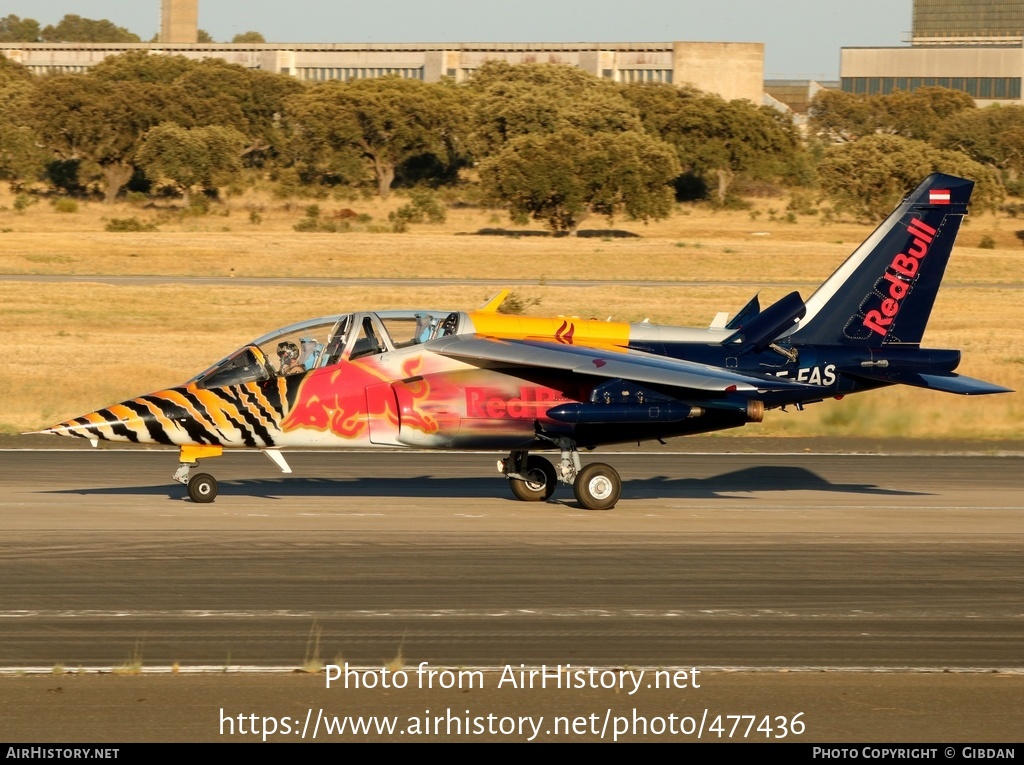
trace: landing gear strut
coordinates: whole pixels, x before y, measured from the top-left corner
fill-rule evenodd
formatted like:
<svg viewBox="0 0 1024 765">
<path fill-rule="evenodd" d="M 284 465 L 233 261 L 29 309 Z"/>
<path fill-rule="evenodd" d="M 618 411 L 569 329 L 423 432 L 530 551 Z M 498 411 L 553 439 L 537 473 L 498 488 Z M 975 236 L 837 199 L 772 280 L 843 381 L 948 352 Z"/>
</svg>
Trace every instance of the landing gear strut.
<svg viewBox="0 0 1024 765">
<path fill-rule="evenodd" d="M 615 469 L 606 464 L 596 463 L 582 467 L 576 443 L 569 438 L 561 437 L 551 440 L 560 448 L 561 456 L 557 466 L 541 456 L 530 455 L 524 450 L 512 451 L 507 459 L 498 460 L 498 468 L 510 481 L 510 488 L 518 499 L 526 501 L 545 501 L 553 495 L 556 481 L 572 486 L 577 501 L 584 508 L 594 510 L 604 510 L 613 508 L 621 495 L 621 479 Z"/>
</svg>

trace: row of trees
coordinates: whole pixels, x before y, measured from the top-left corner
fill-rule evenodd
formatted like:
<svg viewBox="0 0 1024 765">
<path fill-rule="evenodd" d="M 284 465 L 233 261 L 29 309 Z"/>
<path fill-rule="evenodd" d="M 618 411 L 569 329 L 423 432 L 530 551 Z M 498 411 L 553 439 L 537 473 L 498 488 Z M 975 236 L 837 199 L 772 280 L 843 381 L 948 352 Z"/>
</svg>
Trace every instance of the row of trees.
<svg viewBox="0 0 1024 765">
<path fill-rule="evenodd" d="M 91 43 L 139 43 L 141 38 L 124 27 L 120 27 L 106 19 L 95 20 L 68 13 L 56 24 L 43 27 L 35 19 L 27 18 L 23 19 L 13 14 L 0 18 L 0 43 L 23 42 L 68 42 Z M 260 33 L 251 31 L 235 35 L 231 42 L 238 43 L 262 43 L 266 41 Z M 203 30 L 199 30 L 198 42 L 207 43 L 214 42 L 211 36 Z"/>
<path fill-rule="evenodd" d="M 99 20 L 89 19 L 73 14 L 67 14 L 55 25 L 40 26 L 39 22 L 30 18 L 20 18 L 16 15 L 12 14 L 0 19 L 0 42 L 55 42 L 136 43 L 141 41 L 138 35 L 105 19 Z"/>
<path fill-rule="evenodd" d="M 1017 194 L 1024 192 L 1021 181 L 1024 164 L 1024 107 L 1017 105 L 992 105 L 979 110 L 967 93 L 938 87 L 924 87 L 911 92 L 897 91 L 887 95 L 866 96 L 836 91 L 820 91 L 810 107 L 810 124 L 814 133 L 830 145 L 817 169 L 820 186 L 830 189 L 833 199 L 865 217 L 876 217 L 892 208 L 902 195 L 927 172 L 938 171 L 970 177 L 977 182 L 974 204 L 992 208 L 1002 200 L 1004 187 Z"/>
<path fill-rule="evenodd" d="M 249 70 L 212 59 L 198 62 L 136 51 L 109 58 L 85 74 L 32 77 L 14 64 L 0 62 L 0 141 L 0 177 L 24 185 L 43 180 L 72 193 L 97 184 L 109 202 L 127 185 L 148 181 L 173 184 L 183 193 L 225 183 L 248 167 L 282 182 L 311 186 L 359 185 L 371 179 L 379 196 L 387 197 L 395 183 L 442 185 L 473 177 L 486 201 L 507 206 L 516 219 L 534 216 L 557 230 L 574 230 L 587 215 L 623 213 L 640 221 L 667 215 L 683 176 L 724 200 L 736 175 L 773 180 L 792 173 L 803 150 L 792 127 L 772 111 L 672 86 L 620 86 L 570 67 L 489 63 L 468 84 L 428 83 L 394 77 L 304 85 L 287 76 Z"/>
<path fill-rule="evenodd" d="M 283 75 L 244 69 L 215 59 L 196 61 L 136 51 L 109 58 L 85 74 L 35 77 L 0 56 L 0 176 L 18 187 L 43 183 L 72 194 L 98 187 L 110 202 L 126 187 L 145 190 L 155 183 L 173 186 L 184 196 L 237 181 L 246 172 L 258 173 L 284 186 L 315 188 L 367 185 L 386 198 L 394 185 L 470 185 L 481 202 L 505 207 L 516 221 L 534 217 L 555 230 L 574 231 L 589 214 L 651 220 L 668 215 L 676 198 L 706 198 L 716 204 L 729 204 L 736 186 L 763 183 L 817 188 L 845 209 L 870 218 L 888 210 L 906 190 L 934 169 L 978 179 L 978 200 L 992 206 L 1002 197 L 999 173 L 1016 174 L 1023 151 L 1010 149 L 1024 133 L 1024 109 L 1012 107 L 977 109 L 965 95 L 935 88 L 874 99 L 827 91 L 814 101 L 811 139 L 803 139 L 784 115 L 769 109 L 669 85 L 619 85 L 567 66 L 485 63 L 468 83 L 427 83 L 394 77 L 304 84 Z M 952 124 L 971 125 L 970 135 L 949 130 Z"/>
<path fill-rule="evenodd" d="M 280 133 L 278 123 L 287 97 L 303 90 L 301 85 L 287 77 L 245 69 L 215 60 L 191 62 L 183 57 L 152 56 L 140 50 L 106 59 L 85 75 L 63 75 L 35 77 L 0 56 L 0 177 L 22 184 L 45 180 L 69 193 L 80 193 L 95 183 L 101 187 L 107 201 L 113 201 L 126 184 L 146 173 L 146 159 L 153 169 L 150 180 L 168 179 L 185 188 L 223 184 L 226 172 L 240 169 L 246 155 L 253 165 L 270 152 Z M 181 136 L 192 148 L 179 151 L 180 166 L 168 175 L 169 161 L 155 164 L 153 151 L 139 154 L 145 143 L 158 141 L 166 152 L 168 135 Z M 202 163 L 209 170 L 199 173 L 185 165 L 196 160 L 194 148 L 198 136 L 203 136 L 210 156 Z M 186 170 L 194 176 L 190 182 L 179 175 Z M 214 141 L 210 127 L 222 128 Z"/>
</svg>

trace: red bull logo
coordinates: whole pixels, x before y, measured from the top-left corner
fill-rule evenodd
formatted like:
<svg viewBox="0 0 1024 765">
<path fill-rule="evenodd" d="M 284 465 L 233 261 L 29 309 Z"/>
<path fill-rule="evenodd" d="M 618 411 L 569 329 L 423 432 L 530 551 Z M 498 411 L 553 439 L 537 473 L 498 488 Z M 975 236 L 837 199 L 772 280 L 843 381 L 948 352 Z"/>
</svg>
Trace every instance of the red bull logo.
<svg viewBox="0 0 1024 765">
<path fill-rule="evenodd" d="M 561 393 L 551 388 L 532 386 L 522 386 L 516 396 L 501 388 L 485 387 L 469 387 L 465 388 L 467 418 L 482 419 L 526 419 L 531 420 L 543 417 L 546 411 L 558 402 L 567 400 Z"/>
<path fill-rule="evenodd" d="M 884 274 L 878 289 L 885 289 L 887 293 L 879 308 L 868 311 L 862 325 L 882 336 L 886 336 L 893 321 L 918 274 L 921 261 L 927 254 L 936 230 L 915 217 L 908 226 L 907 230 L 913 238 L 905 254 L 901 253 L 896 255 Z"/>
<path fill-rule="evenodd" d="M 375 362 L 368 361 L 342 362 L 333 367 L 313 372 L 302 382 L 294 405 L 282 423 L 282 429 L 286 431 L 304 428 L 331 432 L 343 438 L 353 439 L 366 434 L 370 419 L 382 419 L 395 426 L 400 422 L 394 396 L 366 396 L 367 388 L 388 381 L 388 376 L 371 366 Z M 404 411 L 405 425 L 420 428 L 430 433 L 437 425 L 414 404 L 428 397 L 430 390 L 425 380 L 407 386 L 413 405 Z M 420 358 L 412 358 L 403 363 L 404 377 L 414 377 L 420 365 Z"/>
</svg>

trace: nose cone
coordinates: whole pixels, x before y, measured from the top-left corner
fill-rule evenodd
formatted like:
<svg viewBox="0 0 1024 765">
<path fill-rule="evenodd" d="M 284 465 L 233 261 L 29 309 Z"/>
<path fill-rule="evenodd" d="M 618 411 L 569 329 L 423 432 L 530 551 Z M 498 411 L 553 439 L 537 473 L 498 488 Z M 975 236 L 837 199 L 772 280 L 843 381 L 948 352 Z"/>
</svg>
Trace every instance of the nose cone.
<svg viewBox="0 0 1024 765">
<path fill-rule="evenodd" d="M 102 409 L 52 426 L 35 432 L 41 434 L 46 434 L 87 439 L 94 442 L 101 440 L 139 443 L 150 441 L 144 419 L 134 408 L 138 399 Z"/>
<path fill-rule="evenodd" d="M 40 430 L 27 433 L 25 435 L 44 434 L 72 437 L 88 438 L 93 439 L 99 437 L 93 432 L 89 432 L 90 425 L 87 418 L 93 415 L 66 421 Z"/>
</svg>

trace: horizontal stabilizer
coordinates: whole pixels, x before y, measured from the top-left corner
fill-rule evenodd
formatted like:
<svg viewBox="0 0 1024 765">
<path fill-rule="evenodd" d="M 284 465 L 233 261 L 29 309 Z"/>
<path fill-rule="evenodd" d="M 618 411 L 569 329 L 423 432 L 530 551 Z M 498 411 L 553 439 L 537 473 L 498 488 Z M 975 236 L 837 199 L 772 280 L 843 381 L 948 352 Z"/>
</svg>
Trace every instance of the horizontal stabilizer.
<svg viewBox="0 0 1024 765">
<path fill-rule="evenodd" d="M 951 373 L 947 374 L 927 374 L 916 372 L 879 369 L 879 370 L 867 372 L 860 370 L 855 375 L 864 378 L 886 382 L 903 384 L 938 391 L 963 395 L 980 395 L 1013 392 L 1011 389 L 966 376 Z"/>
</svg>

